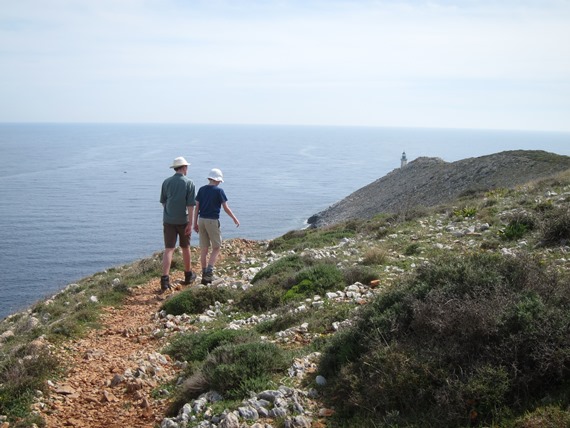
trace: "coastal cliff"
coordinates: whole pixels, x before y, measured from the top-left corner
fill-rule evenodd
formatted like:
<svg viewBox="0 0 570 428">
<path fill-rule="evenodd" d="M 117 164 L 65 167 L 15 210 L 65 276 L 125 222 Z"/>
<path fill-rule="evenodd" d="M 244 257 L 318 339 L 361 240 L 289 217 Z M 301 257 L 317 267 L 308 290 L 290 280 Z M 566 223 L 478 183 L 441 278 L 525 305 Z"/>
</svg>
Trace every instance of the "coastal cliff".
<svg viewBox="0 0 570 428">
<path fill-rule="evenodd" d="M 0 428 L 71 427 L 268 428 L 412 427 L 425 426 L 449 427 L 498 426 L 520 428 L 539 426 L 570 426 L 570 338 L 568 334 L 570 291 L 570 169 L 553 173 L 567 164 L 568 158 L 541 152 L 506 152 L 484 160 L 464 160 L 446 180 L 462 188 L 461 198 L 444 205 L 440 196 L 416 194 L 414 200 L 432 201 L 437 209 L 409 210 L 408 216 L 370 214 L 371 218 L 342 221 L 330 226 L 291 231 L 271 241 L 225 240 L 213 284 L 184 286 L 177 284 L 184 277 L 182 255 L 177 252 L 171 269 L 175 290 L 158 294 L 162 254 L 101 272 L 69 286 L 58 294 L 0 322 Z M 421 158 L 388 175 L 410 174 L 418 183 L 444 171 L 445 161 Z M 494 166 L 505 175 L 500 182 L 490 180 Z M 480 181 L 464 171 L 478 164 Z M 509 168 L 497 167 L 509 163 L 518 164 Z M 505 163 L 493 163 L 505 155 Z"/>
<path fill-rule="evenodd" d="M 367 219 L 381 213 L 398 213 L 419 207 L 431 207 L 450 202 L 463 195 L 479 193 L 498 188 L 510 188 L 552 175 L 570 168 L 570 157 L 542 151 L 516 150 L 503 152 L 449 163 L 439 158 L 420 157 L 409 163 L 404 167 L 394 170 L 385 176 L 356 191 L 324 210 L 310 217 L 307 221 L 312 227 L 320 227 L 351 219 Z"/>
</svg>

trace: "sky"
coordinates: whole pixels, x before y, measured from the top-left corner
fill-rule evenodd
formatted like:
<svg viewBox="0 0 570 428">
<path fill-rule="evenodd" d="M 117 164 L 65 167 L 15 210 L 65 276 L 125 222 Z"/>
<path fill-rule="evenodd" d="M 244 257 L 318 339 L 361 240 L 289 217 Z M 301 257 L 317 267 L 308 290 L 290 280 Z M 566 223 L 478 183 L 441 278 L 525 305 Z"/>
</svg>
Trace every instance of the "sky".
<svg viewBox="0 0 570 428">
<path fill-rule="evenodd" d="M 180 123 L 283 124 L 570 131 L 570 0 L 116 0 L 0 0 L 0 122 Z"/>
</svg>

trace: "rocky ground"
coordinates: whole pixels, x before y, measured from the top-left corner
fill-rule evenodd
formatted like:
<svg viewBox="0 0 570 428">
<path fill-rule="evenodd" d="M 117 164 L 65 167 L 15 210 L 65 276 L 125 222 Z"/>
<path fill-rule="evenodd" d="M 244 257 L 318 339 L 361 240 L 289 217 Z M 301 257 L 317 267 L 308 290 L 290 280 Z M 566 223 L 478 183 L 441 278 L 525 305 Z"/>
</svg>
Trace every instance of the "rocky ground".
<svg viewBox="0 0 570 428">
<path fill-rule="evenodd" d="M 52 349 L 66 364 L 65 377 L 49 382 L 51 394 L 39 397 L 34 407 L 45 421 L 47 427 L 75 427 L 88 428 L 119 427 L 124 428 L 183 427 L 189 419 L 202 419 L 210 403 L 221 398 L 209 393 L 187 405 L 177 417 L 166 418 L 170 394 L 162 388 L 169 382 L 177 379 L 184 365 L 161 353 L 171 336 L 181 331 L 197 330 L 200 324 L 210 322 L 216 315 L 215 308 L 197 317 L 182 316 L 172 317 L 160 312 L 162 302 L 186 287 L 178 284 L 172 292 L 159 294 L 159 278 L 136 287 L 121 307 L 105 309 L 101 319 L 102 328 L 90 331 L 84 338 L 56 345 Z M 291 417 L 288 426 L 295 427 L 320 427 L 325 425 L 318 420 L 319 404 L 306 392 L 283 386 L 279 390 L 260 393 L 258 398 L 234 412 L 227 411 L 219 415 L 205 415 L 210 421 L 200 426 L 246 427 L 242 419 L 256 420 L 254 427 L 270 427 L 273 420 L 286 417 L 277 410 L 265 410 L 269 399 L 272 403 L 272 408 L 277 409 L 279 400 L 288 408 L 293 400 L 300 410 L 298 415 Z M 227 266 L 231 260 L 240 259 L 243 268 L 233 276 L 225 275 L 216 279 L 217 285 L 247 284 L 247 277 L 251 277 L 259 268 L 248 267 L 255 261 L 259 264 L 260 249 L 265 243 L 241 240 L 227 242 L 221 257 L 218 272 L 234 271 Z M 289 377 L 299 381 L 306 373 L 314 371 L 316 355 L 292 362 Z M 303 328 L 298 328 L 281 334 L 280 342 L 303 341 Z M 244 328 L 261 320 L 255 317 L 248 320 L 237 320 L 227 328 Z M 177 284 L 183 277 L 182 272 L 175 272 L 170 276 Z M 300 417 L 311 412 L 317 412 L 316 417 Z M 329 411 L 320 408 L 321 416 L 325 417 Z"/>
<path fill-rule="evenodd" d="M 166 411 L 172 397 L 165 385 L 177 380 L 184 368 L 184 363 L 173 361 L 162 353 L 166 344 L 177 332 L 208 329 L 211 325 L 228 329 L 245 329 L 276 315 L 272 313 L 249 316 L 237 313 L 228 303 L 217 304 L 199 315 L 168 316 L 160 310 L 162 301 L 182 291 L 183 286 L 167 295 L 158 295 L 158 278 L 132 289 L 132 293 L 120 308 L 106 308 L 101 320 L 102 327 L 92 331 L 81 339 L 50 346 L 67 364 L 65 377 L 50 382 L 50 394 L 38 398 L 34 409 L 45 419 L 47 427 L 143 427 L 184 428 L 188 426 L 203 428 L 324 428 L 333 412 L 320 402 L 318 393 L 301 381 L 311 375 L 312 385 L 319 384 L 317 369 L 318 354 L 309 353 L 294 360 L 275 390 L 262 391 L 232 408 L 222 410 L 214 404 L 221 398 L 212 392 L 186 404 L 177 415 L 167 417 Z M 301 252 L 314 259 L 331 258 L 344 267 L 365 263 L 366 257 L 381 256 L 377 263 L 378 279 L 368 284 L 354 283 L 342 290 L 308 298 L 292 310 L 296 312 L 318 311 L 326 304 L 349 304 L 356 308 L 366 303 L 379 291 L 395 283 L 404 274 L 427 262 L 434 252 L 496 251 L 506 255 L 533 253 L 550 265 L 564 271 L 570 270 L 570 247 L 537 248 L 535 238 L 529 233 L 523 239 L 505 240 L 499 238 L 510 218 L 533 215 L 533 205 L 567 209 L 570 198 L 570 185 L 561 186 L 556 182 L 556 189 L 548 187 L 532 195 L 532 188 L 521 188 L 515 192 L 491 193 L 479 206 L 476 216 L 462 216 L 459 208 L 435 212 L 429 216 L 396 226 L 383 235 L 377 230 L 351 238 L 344 238 L 327 248 L 307 248 Z M 287 254 L 277 254 L 267 250 L 267 242 L 231 240 L 224 243 L 222 255 L 217 267 L 214 285 L 242 289 L 251 287 L 251 279 L 261 268 Z M 289 348 L 309 343 L 316 336 L 306 324 L 301 322 L 296 326 L 270 335 L 265 339 Z M 331 333 L 341 329 L 351 321 L 347 320 L 330 326 Z M 174 281 L 182 278 L 182 272 L 173 272 Z M 0 428 L 9 426 L 0 422 Z"/>
<path fill-rule="evenodd" d="M 152 335 L 157 326 L 155 314 L 159 309 L 163 298 L 157 294 L 159 278 L 137 288 L 122 307 L 106 309 L 101 321 L 104 328 L 91 331 L 86 337 L 64 345 L 56 351 L 68 365 L 69 371 L 64 379 L 51 383 L 51 395 L 37 406 L 47 423 L 47 427 L 79 427 L 83 428 L 100 427 L 154 427 L 163 419 L 167 403 L 165 399 L 153 397 L 152 390 L 177 375 L 181 367 L 160 352 L 163 342 Z"/>
</svg>

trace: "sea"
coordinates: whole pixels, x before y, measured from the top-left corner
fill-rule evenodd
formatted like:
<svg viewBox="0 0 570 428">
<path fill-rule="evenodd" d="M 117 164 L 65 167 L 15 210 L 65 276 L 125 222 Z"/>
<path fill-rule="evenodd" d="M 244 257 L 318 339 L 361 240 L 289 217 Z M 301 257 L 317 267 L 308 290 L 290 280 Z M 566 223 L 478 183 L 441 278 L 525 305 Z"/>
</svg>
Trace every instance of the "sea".
<svg viewBox="0 0 570 428">
<path fill-rule="evenodd" d="M 175 157 L 184 156 L 190 163 L 188 175 L 198 187 L 207 184 L 207 173 L 215 166 L 223 171 L 225 180 L 222 185 L 228 197 L 228 204 L 241 222 L 238 229 L 223 211 L 221 222 L 223 239 L 238 238 L 269 241 L 289 231 L 304 228 L 309 217 L 399 167 L 404 152 L 409 162 L 419 157 L 438 157 L 448 162 L 516 149 L 541 150 L 570 156 L 570 133 L 447 129 L 318 126 L 159 124 L 4 124 L 0 126 L 0 319 L 27 308 L 84 277 L 147 257 L 162 250 L 162 207 L 159 201 L 161 182 L 174 173 L 169 167 Z M 193 235 L 192 245 L 197 247 L 197 236 Z M 193 262 L 199 261 L 194 251 Z"/>
</svg>

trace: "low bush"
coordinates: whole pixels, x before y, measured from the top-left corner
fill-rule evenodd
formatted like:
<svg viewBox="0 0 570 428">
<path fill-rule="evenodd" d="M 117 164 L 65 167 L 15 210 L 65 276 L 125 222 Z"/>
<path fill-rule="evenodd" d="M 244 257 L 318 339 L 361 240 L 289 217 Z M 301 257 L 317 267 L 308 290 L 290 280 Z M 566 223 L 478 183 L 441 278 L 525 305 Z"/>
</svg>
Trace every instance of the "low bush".
<svg viewBox="0 0 570 428">
<path fill-rule="evenodd" d="M 544 265 L 532 259 L 509 257 L 492 254 L 475 253 L 464 256 L 444 255 L 417 269 L 415 275 L 380 295 L 367 307 L 362 310 L 353 327 L 335 336 L 323 353 L 319 370 L 329 380 L 324 391 L 327 401 L 338 410 L 338 417 L 349 421 L 353 419 L 384 420 L 389 414 L 394 424 L 400 426 L 453 427 L 473 425 L 488 425 L 510 415 L 509 411 L 522 413 L 544 399 L 559 400 L 564 407 L 569 404 L 570 398 L 556 393 L 570 381 L 570 338 L 567 333 L 570 315 L 566 308 L 570 303 L 570 290 L 564 281 L 545 269 Z"/>
<path fill-rule="evenodd" d="M 417 254 L 421 253 L 421 247 L 419 243 L 411 243 L 413 244 L 409 244 L 404 250 L 404 255 L 409 256 L 417 255 Z"/>
<path fill-rule="evenodd" d="M 271 343 L 251 342 L 253 343 L 230 344 L 217 347 L 209 353 L 200 370 L 196 372 L 182 384 L 177 403 L 181 404 L 187 402 L 205 392 L 212 390 L 219 392 L 226 399 L 241 399 L 249 397 L 251 390 L 259 391 L 272 387 L 272 376 L 280 374 L 288 367 L 289 359 L 285 351 Z"/>
<path fill-rule="evenodd" d="M 298 325 L 303 322 L 309 316 L 308 312 L 296 313 L 289 311 L 287 311 L 270 320 L 262 322 L 255 327 L 255 330 L 261 334 L 272 334 L 278 332 L 283 331 L 293 326 Z"/>
<path fill-rule="evenodd" d="M 522 238 L 527 232 L 529 228 L 526 224 L 516 221 L 510 221 L 504 229 L 500 230 L 499 233 L 500 237 L 505 240 L 517 240 Z"/>
<path fill-rule="evenodd" d="M 285 293 L 284 297 L 286 300 L 293 299 L 298 299 L 307 297 L 311 297 L 315 295 L 322 295 L 327 292 L 343 288 L 345 285 L 343 273 L 335 264 L 321 262 L 302 270 L 295 276 L 295 284 Z"/>
<path fill-rule="evenodd" d="M 337 245 L 341 239 L 346 238 L 353 237 L 360 223 L 359 221 L 354 220 L 332 226 L 314 229 L 306 229 L 295 231 L 291 231 L 282 236 L 271 241 L 268 246 L 268 250 L 277 251 L 300 250 L 307 248 L 321 248 L 327 246 Z"/>
<path fill-rule="evenodd" d="M 239 295 L 236 301 L 236 305 L 240 310 L 249 312 L 260 313 L 279 307 L 282 301 L 284 290 L 280 285 L 278 285 L 264 281 L 255 283 L 255 286 L 251 287 Z"/>
<path fill-rule="evenodd" d="M 351 312 L 354 308 L 353 304 L 336 303 L 328 303 L 318 310 L 311 312 L 309 316 L 304 319 L 308 324 L 308 328 L 310 332 L 322 334 L 330 333 L 334 331 L 333 326 L 334 322 L 341 322 L 347 320 L 350 316 Z"/>
<path fill-rule="evenodd" d="M 511 426 L 513 428 L 551 428 L 570 427 L 570 411 L 561 409 L 562 408 L 552 405 L 540 407 L 524 416 L 517 419 Z"/>
<path fill-rule="evenodd" d="M 566 210 L 553 210 L 546 215 L 541 226 L 541 243 L 546 246 L 550 246 L 565 245 L 570 239 L 570 211 Z"/>
<path fill-rule="evenodd" d="M 371 248 L 366 251 L 363 258 L 362 264 L 367 265 L 381 265 L 385 264 L 388 260 L 388 252 L 384 249 L 375 247 L 377 248 Z"/>
<path fill-rule="evenodd" d="M 225 287 L 203 287 L 201 288 L 191 288 L 174 295 L 163 303 L 161 309 L 172 315 L 191 314 L 199 314 L 205 311 L 217 301 L 222 303 L 234 298 L 237 294 L 236 291 Z"/>
<path fill-rule="evenodd" d="M 213 330 L 215 331 L 190 333 L 181 334 L 175 337 L 165 349 L 164 352 L 179 361 L 201 361 L 205 360 L 209 353 L 213 351 L 217 347 L 229 344 L 246 343 L 258 340 L 260 336 L 249 330 Z"/>
<path fill-rule="evenodd" d="M 280 284 L 286 281 L 286 278 L 290 277 L 295 273 L 306 266 L 306 261 L 297 255 L 290 255 L 277 260 L 259 271 L 252 280 L 252 284 L 256 284 L 258 281 L 265 280 L 273 284 Z"/>
<path fill-rule="evenodd" d="M 229 345 L 217 348 L 209 355 L 205 362 L 202 370 L 212 390 L 216 390 L 229 399 L 248 398 L 250 391 L 247 386 L 256 383 L 258 390 L 269 389 L 272 375 L 282 373 L 288 366 L 289 362 L 285 352 L 275 344 L 269 343 L 245 343 L 247 344 Z"/>
<path fill-rule="evenodd" d="M 30 415 L 29 409 L 35 398 L 36 391 L 41 391 L 46 392 L 46 385 L 45 381 L 59 370 L 60 364 L 56 357 L 50 354 L 46 348 L 37 349 L 33 346 L 20 348 L 19 355 L 14 355 L 3 360 L 0 369 L 0 415 L 9 415 L 13 418 L 28 418 Z"/>
<path fill-rule="evenodd" d="M 378 279 L 378 274 L 377 270 L 369 266 L 355 265 L 344 269 L 343 273 L 345 280 L 345 284 L 350 285 L 359 282 L 362 284 L 369 284 L 373 280 Z"/>
<path fill-rule="evenodd" d="M 474 217 L 477 213 L 477 208 L 475 207 L 462 207 L 464 208 L 456 209 L 452 212 L 454 216 L 460 218 L 470 218 Z"/>
</svg>

